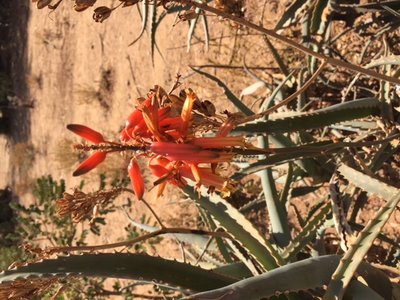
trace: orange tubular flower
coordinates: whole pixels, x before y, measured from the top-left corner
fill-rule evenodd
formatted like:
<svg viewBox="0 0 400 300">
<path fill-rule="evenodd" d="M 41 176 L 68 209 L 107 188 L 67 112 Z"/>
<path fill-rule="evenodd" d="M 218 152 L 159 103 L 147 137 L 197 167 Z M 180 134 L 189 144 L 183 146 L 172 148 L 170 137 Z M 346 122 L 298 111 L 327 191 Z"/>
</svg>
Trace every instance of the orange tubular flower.
<svg viewBox="0 0 400 300">
<path fill-rule="evenodd" d="M 191 142 L 192 144 L 200 146 L 203 148 L 213 148 L 218 149 L 216 148 L 233 147 L 245 147 L 246 145 L 243 137 L 239 136 L 235 136 L 237 137 L 208 137 L 194 138 Z"/>
<path fill-rule="evenodd" d="M 87 140 L 96 144 L 106 143 L 110 143 L 104 139 L 103 135 L 96 131 L 86 126 L 78 124 L 68 124 L 66 128 Z M 107 152 L 97 151 L 90 156 L 78 166 L 78 168 L 73 172 L 73 176 L 79 176 L 84 174 L 90 171 L 96 167 L 105 160 Z"/>
<path fill-rule="evenodd" d="M 169 163 L 170 161 L 164 158 L 160 157 L 156 157 L 158 158 L 152 158 L 148 164 L 149 168 L 153 174 L 154 175 L 158 177 L 161 177 L 165 175 L 171 171 L 167 168 L 167 164 L 164 164 L 163 161 L 165 159 Z"/>
<path fill-rule="evenodd" d="M 170 107 L 164 107 L 162 108 L 161 108 L 157 111 L 153 111 L 147 108 L 143 108 L 142 114 L 144 119 L 145 124 L 150 133 L 159 141 L 163 140 L 162 133 L 161 135 L 160 128 L 160 124 L 159 126 L 160 121 L 166 118 L 171 109 Z"/>
<path fill-rule="evenodd" d="M 134 110 L 129 116 L 125 124 L 125 130 L 128 130 L 133 128 L 140 123 L 143 119 L 141 111 L 143 107 L 146 107 L 150 105 L 151 101 L 150 97 L 143 102 L 143 103 L 139 105 L 139 107 Z"/>
<path fill-rule="evenodd" d="M 137 109 L 135 109 L 128 118 L 127 122 L 126 120 L 125 128 L 126 130 L 129 129 L 133 128 L 143 119 L 142 116 L 141 111 Z"/>
<path fill-rule="evenodd" d="M 210 188 L 212 187 L 218 190 L 223 190 L 225 186 L 227 180 L 224 178 L 216 174 L 214 174 L 210 168 L 197 168 L 198 176 L 200 176 L 200 181 L 197 183 L 207 187 Z M 185 177 L 197 182 L 197 180 L 191 168 L 186 166 L 185 166 L 178 168 L 178 169 L 181 176 Z"/>
<path fill-rule="evenodd" d="M 96 167 L 102 162 L 105 160 L 106 156 L 106 152 L 96 152 L 93 154 L 79 165 L 77 169 L 73 172 L 73 176 L 79 176 L 84 174 L 90 171 Z"/>
<path fill-rule="evenodd" d="M 217 133 L 217 136 L 222 137 L 226 137 L 236 126 L 236 121 L 235 117 L 230 117 L 222 124 Z"/>
<path fill-rule="evenodd" d="M 96 144 L 103 143 L 107 143 L 104 139 L 102 135 L 98 132 L 86 126 L 78 124 L 67 124 L 67 129 L 82 137 L 83 138 Z"/>
<path fill-rule="evenodd" d="M 164 156 L 169 159 L 175 161 L 184 161 L 190 163 L 212 163 L 225 162 L 230 161 L 233 157 L 233 153 L 210 151 L 212 150 L 205 150 L 199 146 L 191 144 L 179 144 L 167 142 L 155 142 L 151 145 L 150 149 L 153 153 Z"/>
<path fill-rule="evenodd" d="M 149 167 L 153 174 L 159 178 L 155 183 L 159 185 L 158 197 L 162 194 L 167 182 L 174 185 L 179 186 L 187 184 L 184 178 L 186 178 L 196 182 L 198 186 L 203 185 L 213 190 L 216 189 L 221 191 L 225 191 L 227 179 L 216 174 L 209 168 L 201 168 L 194 164 L 187 164 L 183 163 L 179 166 L 162 156 L 157 156 L 159 157 L 152 158 L 149 163 Z"/>
<path fill-rule="evenodd" d="M 192 91 L 187 91 L 186 99 L 183 105 L 182 111 L 181 113 L 182 123 L 181 132 L 182 136 L 186 136 L 192 116 L 192 111 L 194 102 L 197 97 Z"/>
<path fill-rule="evenodd" d="M 195 181 L 198 186 L 202 185 L 201 184 L 202 177 L 201 176 L 200 171 L 197 165 L 195 164 L 189 164 L 190 169 Z"/>
<path fill-rule="evenodd" d="M 175 185 L 179 185 L 177 180 L 176 180 L 174 172 L 174 164 L 170 161 L 163 157 L 159 156 L 157 157 L 153 157 L 149 162 L 148 166 L 151 171 L 158 179 L 154 183 L 155 187 L 157 184 L 158 186 L 157 198 L 161 196 L 165 188 L 167 183 L 170 183 Z"/>
<path fill-rule="evenodd" d="M 168 117 L 170 118 L 166 118 L 160 121 L 160 126 L 161 130 L 165 131 L 174 130 L 181 130 L 183 122 L 182 121 L 181 117 Z"/>
<path fill-rule="evenodd" d="M 124 128 L 121 132 L 119 137 L 121 141 L 125 143 L 126 142 L 128 142 L 131 138 L 131 136 L 129 135 L 127 130 L 125 129 Z"/>
<path fill-rule="evenodd" d="M 134 191 L 139 201 L 143 198 L 144 190 L 144 181 L 138 164 L 135 158 L 132 158 L 128 167 L 128 172 L 133 188 Z"/>
</svg>

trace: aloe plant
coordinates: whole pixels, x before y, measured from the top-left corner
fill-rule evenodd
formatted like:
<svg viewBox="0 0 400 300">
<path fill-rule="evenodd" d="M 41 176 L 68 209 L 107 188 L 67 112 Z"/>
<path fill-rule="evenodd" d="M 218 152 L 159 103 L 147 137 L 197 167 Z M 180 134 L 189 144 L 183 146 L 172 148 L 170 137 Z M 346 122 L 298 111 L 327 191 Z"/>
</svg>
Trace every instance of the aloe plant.
<svg viewBox="0 0 400 300">
<path fill-rule="evenodd" d="M 198 79 L 215 82 L 236 110 L 220 112 L 211 101 L 201 99 L 201 93 L 189 88 L 179 91 L 179 75 L 170 92 L 156 85 L 128 117 L 118 137 L 114 140 L 82 124 L 69 124 L 66 128 L 91 144 L 75 144 L 78 150 L 91 152 L 87 159 L 80 163 L 73 175 L 79 176 L 91 171 L 118 152 L 130 154 L 127 172 L 132 187 L 118 186 L 110 190 L 88 193 L 78 190 L 58 196 L 58 213 L 63 216 L 70 215 L 76 223 L 86 219 L 95 221 L 98 210 L 111 204 L 114 198 L 129 194 L 147 206 L 159 225 L 152 226 L 129 218 L 128 223 L 147 233 L 124 240 L 102 245 L 58 245 L 45 249 L 36 249 L 36 259 L 26 263 L 17 263 L 0 275 L 0 295 L 21 291 L 20 281 L 27 285 L 53 278 L 55 283 L 69 277 L 111 277 L 147 282 L 176 289 L 188 299 L 254 299 L 278 297 L 282 299 L 397 299 L 399 287 L 390 280 L 397 271 L 398 257 L 393 257 L 390 263 L 383 259 L 373 266 L 367 253 L 376 238 L 388 244 L 384 250 L 390 255 L 389 247 L 398 250 L 397 242 L 383 232 L 383 227 L 400 202 L 399 188 L 382 182 L 378 175 L 383 170 L 397 171 L 399 133 L 393 121 L 399 118 L 392 84 L 400 84 L 397 57 L 390 53 L 390 47 L 381 48 L 384 58 L 374 59 L 369 48 L 374 38 L 383 39 L 383 34 L 397 28 L 396 0 L 377 4 L 355 5 L 338 4 L 327 0 L 294 1 L 275 26 L 275 32 L 244 18 L 240 1 L 144 1 L 120 0 L 121 7 L 138 6 L 142 17 L 141 29 L 133 43 L 149 29 L 152 60 L 157 49 L 156 34 L 168 14 L 177 13 L 181 20 L 175 26 L 188 22 L 187 45 L 188 51 L 199 23 L 203 22 L 206 48 L 210 39 L 207 18 L 213 14 L 264 35 L 263 40 L 277 66 L 274 74 L 267 79 L 244 63 L 243 69 L 252 81 L 237 89 L 233 83 L 201 68 L 192 68 Z M 197 205 L 203 228 L 168 228 L 146 201 L 147 194 L 144 175 L 151 172 L 158 197 L 162 196 L 168 184 L 179 188 L 182 196 Z M 365 46 L 359 58 L 361 62 L 370 59 L 365 66 L 356 64 L 352 58 L 343 58 L 336 44 L 346 32 L 357 32 L 350 25 L 360 12 L 380 12 L 376 17 L 385 24 Z M 141 253 L 100 253 L 109 249 L 131 248 L 159 236 L 178 240 L 183 250 L 183 260 L 174 261 Z M 358 223 L 357 214 L 364 208 L 370 194 L 375 194 L 386 201 L 368 224 Z M 305 54 L 309 62 L 305 68 L 298 70 L 276 41 Z M 303 43 L 284 35 L 283 30 L 302 21 Z M 120 7 L 96 7 L 94 19 L 102 23 Z M 360 234 L 350 236 L 333 226 L 333 218 L 349 226 Z M 335 19 L 343 17 L 348 24 L 345 31 L 333 37 Z M 55 9 L 62 1 L 35 1 L 38 7 Z M 75 1 L 75 10 L 88 9 L 97 1 Z M 313 201 L 305 212 L 294 204 L 299 196 L 302 201 Z M 327 187 L 334 174 L 335 193 L 328 194 Z M 348 223 L 345 205 L 350 205 L 353 212 Z M 248 175 L 256 175 L 258 181 L 250 182 Z M 334 80 L 335 72 L 346 79 Z M 337 246 L 344 240 L 343 253 Z M 337 206 L 343 208 L 338 219 Z M 357 73 L 352 79 L 349 72 Z"/>
</svg>

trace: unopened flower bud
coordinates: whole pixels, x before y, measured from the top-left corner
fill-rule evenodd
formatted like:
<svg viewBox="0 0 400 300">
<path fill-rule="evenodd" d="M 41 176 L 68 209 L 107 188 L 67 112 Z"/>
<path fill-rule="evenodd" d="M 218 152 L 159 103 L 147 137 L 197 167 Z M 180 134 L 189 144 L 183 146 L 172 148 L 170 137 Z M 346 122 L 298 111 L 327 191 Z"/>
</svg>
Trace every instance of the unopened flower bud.
<svg viewBox="0 0 400 300">
<path fill-rule="evenodd" d="M 40 9 L 41 9 L 49 5 L 52 1 L 53 0 L 38 0 L 37 3 L 37 8 Z"/>
<path fill-rule="evenodd" d="M 96 0 L 75 0 L 74 9 L 79 12 L 83 11 L 92 6 L 96 3 Z"/>
<path fill-rule="evenodd" d="M 94 11 L 93 18 L 96 22 L 102 22 L 110 16 L 112 11 L 113 10 L 108 7 L 104 6 L 99 6 L 101 7 L 97 7 Z"/>
<path fill-rule="evenodd" d="M 120 2 L 123 2 L 123 7 L 131 6 L 136 4 L 142 0 L 120 0 Z"/>
</svg>

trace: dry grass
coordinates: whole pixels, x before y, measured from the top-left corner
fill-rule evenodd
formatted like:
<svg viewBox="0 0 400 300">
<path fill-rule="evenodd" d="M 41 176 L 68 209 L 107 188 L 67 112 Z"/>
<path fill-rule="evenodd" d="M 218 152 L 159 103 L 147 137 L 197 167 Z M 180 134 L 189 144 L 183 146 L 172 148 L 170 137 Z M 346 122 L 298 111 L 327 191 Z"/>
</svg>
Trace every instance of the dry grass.
<svg viewBox="0 0 400 300">
<path fill-rule="evenodd" d="M 18 170 L 22 173 L 27 173 L 32 166 L 35 158 L 35 150 L 32 144 L 28 143 L 19 143 L 15 145 L 13 150 L 11 153 L 10 161 L 11 165 L 12 165 L 18 168 Z"/>
<path fill-rule="evenodd" d="M 17 183 L 14 190 L 18 194 L 24 194 L 30 190 L 33 180 L 29 175 L 35 159 L 35 150 L 32 144 L 28 142 L 24 143 L 18 143 L 13 147 L 13 151 L 10 152 L 10 164 L 16 169 L 14 169 L 17 173 L 21 174 L 21 177 L 25 179 Z"/>
<path fill-rule="evenodd" d="M 106 110 L 110 109 L 111 95 L 113 91 L 114 82 L 113 73 L 112 69 L 108 68 L 106 69 L 101 69 L 99 81 L 91 84 L 81 84 L 76 86 L 74 93 L 77 98 L 77 102 L 80 104 L 89 104 L 98 103 Z"/>
<path fill-rule="evenodd" d="M 81 153 L 74 151 L 72 146 L 75 141 L 71 139 L 66 138 L 62 140 L 61 139 L 52 155 L 53 157 L 53 161 L 55 161 L 58 166 L 59 171 L 60 170 L 65 171 L 65 173 L 71 173 L 73 169 L 76 165 L 77 161 L 82 160 L 83 157 Z"/>
</svg>

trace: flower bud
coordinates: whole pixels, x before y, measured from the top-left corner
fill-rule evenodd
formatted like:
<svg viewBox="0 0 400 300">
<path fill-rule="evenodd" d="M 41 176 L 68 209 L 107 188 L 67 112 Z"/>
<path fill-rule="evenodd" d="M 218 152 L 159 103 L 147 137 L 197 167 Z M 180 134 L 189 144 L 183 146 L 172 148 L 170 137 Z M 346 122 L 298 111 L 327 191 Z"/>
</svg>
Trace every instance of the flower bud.
<svg viewBox="0 0 400 300">
<path fill-rule="evenodd" d="M 74 9 L 79 12 L 83 11 L 92 6 L 96 3 L 96 0 L 75 0 Z"/>
<path fill-rule="evenodd" d="M 37 1 L 37 8 L 40 9 L 41 9 L 49 5 L 52 1 L 53 0 L 41 0 Z"/>
<path fill-rule="evenodd" d="M 112 9 L 109 8 L 105 6 L 99 6 L 101 7 L 97 7 L 94 11 L 93 18 L 96 22 L 100 22 L 101 23 L 111 15 Z"/>
<path fill-rule="evenodd" d="M 134 5 L 141 1 L 142 0 L 120 0 L 120 2 L 123 2 L 123 7 L 125 7 L 129 6 Z"/>
</svg>

